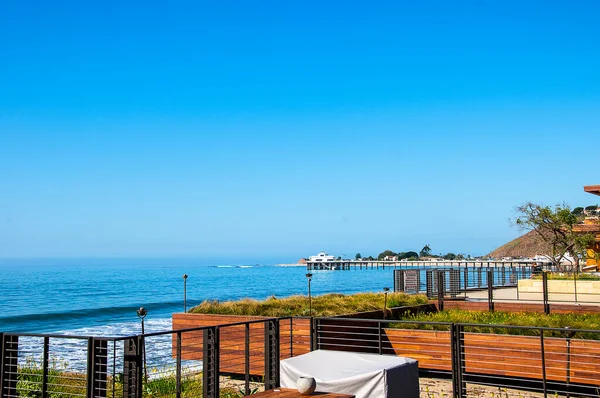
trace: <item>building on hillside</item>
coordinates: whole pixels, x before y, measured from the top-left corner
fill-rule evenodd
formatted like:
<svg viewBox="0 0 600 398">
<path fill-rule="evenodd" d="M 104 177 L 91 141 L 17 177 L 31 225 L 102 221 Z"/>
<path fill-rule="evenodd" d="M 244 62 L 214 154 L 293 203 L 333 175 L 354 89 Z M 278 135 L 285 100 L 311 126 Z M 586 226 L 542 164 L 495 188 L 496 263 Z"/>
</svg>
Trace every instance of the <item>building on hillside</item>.
<svg viewBox="0 0 600 398">
<path fill-rule="evenodd" d="M 331 262 L 335 261 L 335 257 L 333 256 L 328 255 L 324 252 L 321 252 L 315 256 L 310 256 L 308 262 Z"/>
<path fill-rule="evenodd" d="M 586 217 L 583 224 L 576 225 L 573 231 L 584 233 L 590 233 L 595 234 L 595 243 L 587 249 L 587 257 L 586 268 L 595 266 L 597 270 L 600 265 L 595 256 L 600 252 L 600 222 L 597 217 Z M 584 186 L 584 191 L 596 195 L 600 195 L 600 185 L 592 185 L 588 186 Z"/>
</svg>

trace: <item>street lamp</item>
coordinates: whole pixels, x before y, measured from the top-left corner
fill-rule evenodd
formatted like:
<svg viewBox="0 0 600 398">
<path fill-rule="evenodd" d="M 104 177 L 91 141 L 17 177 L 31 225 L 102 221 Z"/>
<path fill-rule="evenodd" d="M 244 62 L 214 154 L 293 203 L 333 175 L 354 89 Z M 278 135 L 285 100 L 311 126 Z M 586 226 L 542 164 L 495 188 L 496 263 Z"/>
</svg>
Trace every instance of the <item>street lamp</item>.
<svg viewBox="0 0 600 398">
<path fill-rule="evenodd" d="M 306 277 L 308 281 L 308 289 L 309 307 L 309 316 L 312 317 L 312 312 L 311 293 L 311 282 L 312 274 L 307 272 Z"/>
<path fill-rule="evenodd" d="M 186 283 L 188 276 L 187 274 L 183 274 L 184 288 L 184 313 L 187 313 L 187 309 L 186 292 Z"/>
<path fill-rule="evenodd" d="M 137 315 L 140 319 L 141 321 L 142 339 L 142 343 L 143 359 L 144 365 L 145 379 L 147 380 L 148 378 L 146 360 L 145 340 L 144 335 L 144 319 L 147 315 L 147 311 L 144 307 L 140 307 L 137 311 Z"/>
<path fill-rule="evenodd" d="M 387 296 L 389 289 L 390 291 L 389 287 L 385 287 L 383 288 L 384 292 L 384 304 L 383 315 L 383 319 L 386 319 L 387 305 Z"/>
</svg>

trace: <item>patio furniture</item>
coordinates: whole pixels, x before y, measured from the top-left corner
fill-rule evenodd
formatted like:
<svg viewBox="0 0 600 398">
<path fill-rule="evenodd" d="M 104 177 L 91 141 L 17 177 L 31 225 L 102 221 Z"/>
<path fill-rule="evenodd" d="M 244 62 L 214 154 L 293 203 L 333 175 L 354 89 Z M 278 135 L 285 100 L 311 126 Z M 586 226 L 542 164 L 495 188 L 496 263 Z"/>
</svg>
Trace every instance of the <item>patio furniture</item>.
<svg viewBox="0 0 600 398">
<path fill-rule="evenodd" d="M 307 376 L 314 377 L 317 383 L 317 391 L 329 391 L 338 393 L 354 395 L 358 398 L 385 398 L 390 397 L 419 398 L 419 385 L 418 364 L 416 360 L 410 358 L 395 356 L 324 350 L 318 350 L 305 354 L 280 361 L 280 379 L 282 387 L 295 389 L 297 379 L 301 376 Z"/>
</svg>

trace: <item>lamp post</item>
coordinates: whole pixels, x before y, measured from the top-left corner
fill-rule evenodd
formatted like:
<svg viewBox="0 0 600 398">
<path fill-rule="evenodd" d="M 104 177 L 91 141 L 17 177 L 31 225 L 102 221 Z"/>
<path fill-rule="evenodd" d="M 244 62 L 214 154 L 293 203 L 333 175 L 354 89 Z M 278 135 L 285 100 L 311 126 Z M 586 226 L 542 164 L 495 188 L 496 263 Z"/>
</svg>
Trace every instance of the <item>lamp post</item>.
<svg viewBox="0 0 600 398">
<path fill-rule="evenodd" d="M 387 296 L 389 289 L 390 291 L 389 287 L 385 287 L 383 288 L 384 292 L 384 304 L 383 315 L 383 319 L 386 319 L 387 305 Z"/>
<path fill-rule="evenodd" d="M 183 274 L 184 288 L 184 313 L 187 313 L 187 309 L 186 292 L 186 283 L 188 276 L 187 274 Z"/>
<path fill-rule="evenodd" d="M 306 277 L 308 281 L 308 289 L 309 307 L 309 316 L 312 317 L 312 312 L 311 293 L 311 282 L 312 274 L 307 272 Z"/>
<path fill-rule="evenodd" d="M 143 341 L 142 345 L 143 357 L 144 366 L 145 380 L 149 379 L 148 378 L 146 361 L 145 340 L 144 336 L 143 335 L 145 334 L 144 329 L 144 319 L 147 315 L 147 311 L 144 307 L 140 307 L 137 311 L 137 316 L 140 318 L 141 322 L 142 337 Z"/>
</svg>

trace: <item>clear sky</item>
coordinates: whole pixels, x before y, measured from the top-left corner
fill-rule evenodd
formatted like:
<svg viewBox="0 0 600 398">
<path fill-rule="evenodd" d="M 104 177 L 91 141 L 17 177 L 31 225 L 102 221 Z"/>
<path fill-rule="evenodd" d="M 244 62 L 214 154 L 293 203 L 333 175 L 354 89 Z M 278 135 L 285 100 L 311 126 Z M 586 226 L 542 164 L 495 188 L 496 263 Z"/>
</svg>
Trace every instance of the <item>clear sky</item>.
<svg viewBox="0 0 600 398">
<path fill-rule="evenodd" d="M 3 0 L 0 7 L 0 257 L 194 257 L 290 262 L 324 249 L 333 254 L 374 255 L 383 250 L 418 250 L 428 243 L 434 252 L 484 254 L 520 234 L 508 224 L 515 206 L 526 201 L 554 204 L 565 201 L 573 206 L 595 204 L 599 199 L 583 192 L 582 185 L 600 184 L 598 165 L 600 123 L 600 3 L 596 1 L 391 1 L 387 2 L 321 1 L 36 1 Z"/>
</svg>

